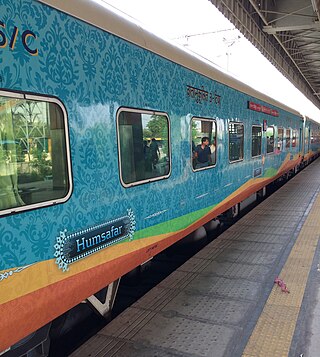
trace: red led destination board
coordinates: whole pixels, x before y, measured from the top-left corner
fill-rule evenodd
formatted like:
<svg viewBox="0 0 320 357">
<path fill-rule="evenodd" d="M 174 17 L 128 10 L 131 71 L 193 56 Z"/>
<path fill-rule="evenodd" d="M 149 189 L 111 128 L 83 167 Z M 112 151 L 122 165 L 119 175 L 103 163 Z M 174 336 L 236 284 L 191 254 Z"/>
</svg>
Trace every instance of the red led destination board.
<svg viewBox="0 0 320 357">
<path fill-rule="evenodd" d="M 248 109 L 255 111 L 264 113 L 265 114 L 277 117 L 279 116 L 279 112 L 278 111 L 262 105 L 257 103 L 251 102 L 253 101 L 248 101 Z"/>
</svg>

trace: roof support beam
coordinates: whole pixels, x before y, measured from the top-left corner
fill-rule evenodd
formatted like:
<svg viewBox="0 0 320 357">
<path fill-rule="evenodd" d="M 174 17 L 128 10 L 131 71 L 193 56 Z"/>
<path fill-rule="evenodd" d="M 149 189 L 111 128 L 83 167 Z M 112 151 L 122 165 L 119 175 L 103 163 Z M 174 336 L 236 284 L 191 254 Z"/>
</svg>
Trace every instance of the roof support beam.
<svg viewBox="0 0 320 357">
<path fill-rule="evenodd" d="M 311 30 L 309 29 L 316 30 L 320 30 L 320 25 L 319 21 L 318 21 L 313 24 L 298 25 L 284 26 L 269 26 L 271 25 L 265 26 L 263 28 L 264 32 L 268 33 L 269 34 L 275 34 L 278 32 L 288 31 L 292 31 Z"/>
<path fill-rule="evenodd" d="M 320 0 L 311 0 L 312 6 L 314 10 L 317 14 L 319 21 L 320 19 Z"/>
<path fill-rule="evenodd" d="M 304 39 L 298 42 L 289 40 L 292 35 L 289 31 L 281 34 L 270 34 L 264 31 L 264 27 L 275 21 L 268 21 L 264 14 L 268 13 L 266 9 L 268 10 L 268 0 L 263 1 L 253 0 L 210 0 L 217 8 L 221 12 L 226 16 L 245 37 L 259 49 L 264 56 L 310 100 L 320 109 L 320 98 L 313 94 L 319 92 L 319 86 L 311 81 L 304 73 L 304 69 L 298 65 L 297 59 L 304 60 L 309 60 L 308 55 L 303 52 L 297 53 L 307 41 Z M 301 10 L 312 12 L 312 7 L 310 3 Z M 314 0 L 319 4 L 320 0 Z M 316 42 L 316 38 L 312 43 L 312 45 Z M 314 19 L 311 15 L 309 20 Z M 296 13 L 296 11 L 292 11 L 291 14 Z M 308 0 L 304 0 L 304 5 Z M 308 29 L 308 31 L 312 31 L 312 29 Z M 312 33 L 317 33 L 317 30 Z"/>
</svg>

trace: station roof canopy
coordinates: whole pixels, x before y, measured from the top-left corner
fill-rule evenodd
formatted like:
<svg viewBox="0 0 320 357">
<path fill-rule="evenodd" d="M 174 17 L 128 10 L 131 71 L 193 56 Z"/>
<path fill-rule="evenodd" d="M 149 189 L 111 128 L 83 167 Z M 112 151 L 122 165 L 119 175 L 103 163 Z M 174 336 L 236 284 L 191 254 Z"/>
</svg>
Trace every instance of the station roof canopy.
<svg viewBox="0 0 320 357">
<path fill-rule="evenodd" d="M 320 109 L 320 0 L 209 0 L 242 32 L 244 36 L 258 48 L 264 56 L 315 104 Z"/>
</svg>

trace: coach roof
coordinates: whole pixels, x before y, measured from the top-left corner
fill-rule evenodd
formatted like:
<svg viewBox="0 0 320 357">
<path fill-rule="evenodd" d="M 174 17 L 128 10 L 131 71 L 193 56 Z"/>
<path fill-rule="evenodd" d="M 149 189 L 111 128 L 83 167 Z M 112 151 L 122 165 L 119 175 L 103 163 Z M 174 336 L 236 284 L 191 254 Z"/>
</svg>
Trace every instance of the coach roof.
<svg viewBox="0 0 320 357">
<path fill-rule="evenodd" d="M 160 38 L 143 28 L 132 19 L 124 14 L 119 14 L 114 10 L 96 2 L 91 0 L 36 0 L 43 3 L 115 35 L 172 61 L 212 79 L 273 105 L 297 115 L 301 115 L 299 112 L 258 91 L 225 73 L 221 69 L 217 69 L 212 63 L 194 54 L 187 51 L 187 50 Z"/>
</svg>

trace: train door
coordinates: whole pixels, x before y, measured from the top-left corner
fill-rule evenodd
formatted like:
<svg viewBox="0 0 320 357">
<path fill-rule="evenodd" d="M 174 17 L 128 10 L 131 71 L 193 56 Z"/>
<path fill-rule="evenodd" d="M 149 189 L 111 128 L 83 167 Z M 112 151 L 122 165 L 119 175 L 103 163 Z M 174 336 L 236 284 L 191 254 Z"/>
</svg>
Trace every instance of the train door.
<svg viewBox="0 0 320 357">
<path fill-rule="evenodd" d="M 307 127 L 305 129 L 305 147 L 304 154 L 307 154 L 309 151 L 309 139 L 310 129 L 311 128 Z"/>
<path fill-rule="evenodd" d="M 303 145 L 302 140 L 302 128 L 300 128 L 299 133 L 299 152 L 302 152 L 302 143 Z"/>
</svg>

